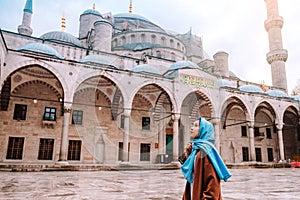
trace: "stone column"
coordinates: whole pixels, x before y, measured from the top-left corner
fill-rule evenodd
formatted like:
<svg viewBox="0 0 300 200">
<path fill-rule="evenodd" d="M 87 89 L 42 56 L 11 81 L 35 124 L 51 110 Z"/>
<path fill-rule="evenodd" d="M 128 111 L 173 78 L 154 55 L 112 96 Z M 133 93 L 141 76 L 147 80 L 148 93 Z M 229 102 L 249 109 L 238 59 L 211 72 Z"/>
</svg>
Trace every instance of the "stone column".
<svg viewBox="0 0 300 200">
<path fill-rule="evenodd" d="M 276 125 L 278 136 L 278 142 L 279 148 L 280 160 L 285 160 L 284 154 L 284 150 L 283 135 L 282 133 L 283 123 L 278 124 Z"/>
<path fill-rule="evenodd" d="M 68 140 L 68 135 L 69 125 L 70 117 L 72 110 L 72 104 L 68 103 L 65 103 L 64 106 L 64 110 L 63 127 L 61 141 L 60 152 L 59 159 L 59 163 L 63 163 L 68 164 L 67 162 Z"/>
<path fill-rule="evenodd" d="M 177 161 L 178 160 L 179 148 L 179 131 L 178 124 L 180 116 L 179 114 L 176 114 L 172 117 L 174 117 L 173 130 L 173 161 Z"/>
<path fill-rule="evenodd" d="M 124 113 L 124 127 L 123 144 L 122 161 L 123 162 L 129 162 L 128 151 L 129 136 L 130 120 L 130 116 L 131 110 L 125 110 Z"/>
<path fill-rule="evenodd" d="M 164 152 L 165 147 L 165 143 L 164 136 L 165 138 L 164 132 L 165 134 L 164 125 L 164 120 L 162 120 L 158 122 L 158 146 L 159 144 L 158 153 L 160 155 L 165 154 L 165 150 Z"/>
<path fill-rule="evenodd" d="M 212 122 L 214 126 L 215 131 L 214 136 L 215 134 L 215 146 L 219 153 L 220 151 L 220 134 L 221 136 L 220 129 L 220 119 L 214 118 L 213 118 Z"/>
<path fill-rule="evenodd" d="M 255 151 L 254 138 L 254 121 L 251 121 L 249 124 L 249 141 L 250 145 L 249 143 L 250 149 L 250 161 L 256 161 Z"/>
</svg>

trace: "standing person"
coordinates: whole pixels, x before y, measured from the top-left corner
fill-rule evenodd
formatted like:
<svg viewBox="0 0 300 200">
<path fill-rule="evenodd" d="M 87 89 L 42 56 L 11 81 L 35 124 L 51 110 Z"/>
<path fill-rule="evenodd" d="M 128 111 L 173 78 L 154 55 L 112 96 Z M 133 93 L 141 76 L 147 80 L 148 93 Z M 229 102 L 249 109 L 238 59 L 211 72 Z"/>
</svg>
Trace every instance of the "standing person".
<svg viewBox="0 0 300 200">
<path fill-rule="evenodd" d="M 186 149 L 186 153 L 187 159 L 182 165 L 181 170 L 184 176 L 187 181 L 185 189 L 182 200 L 203 200 L 212 199 L 221 200 L 222 198 L 220 181 L 223 180 L 226 182 L 231 175 L 219 154 L 214 146 L 215 139 L 214 138 L 214 129 L 213 125 L 204 118 L 200 116 L 192 125 L 190 135 L 191 139 L 191 143 L 187 145 Z"/>
</svg>

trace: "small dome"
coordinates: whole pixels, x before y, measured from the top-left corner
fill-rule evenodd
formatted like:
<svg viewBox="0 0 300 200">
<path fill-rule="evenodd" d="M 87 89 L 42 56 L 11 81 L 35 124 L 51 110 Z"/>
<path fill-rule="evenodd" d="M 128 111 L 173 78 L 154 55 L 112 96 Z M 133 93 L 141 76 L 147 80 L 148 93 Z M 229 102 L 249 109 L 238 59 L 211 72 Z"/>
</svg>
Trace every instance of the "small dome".
<svg viewBox="0 0 300 200">
<path fill-rule="evenodd" d="M 292 96 L 293 99 L 299 102 L 300 102 L 300 95 L 296 95 L 298 96 Z"/>
<path fill-rule="evenodd" d="M 269 90 L 266 92 L 269 96 L 278 97 L 289 97 L 286 93 L 280 90 L 275 89 L 273 90 Z"/>
<path fill-rule="evenodd" d="M 93 63 L 95 64 L 99 64 L 111 66 L 116 67 L 112 64 L 114 63 L 107 58 L 107 57 L 100 55 L 88 55 L 78 61 L 80 62 L 90 64 L 90 63 L 93 64 Z"/>
<path fill-rule="evenodd" d="M 178 61 L 176 62 L 169 67 L 168 71 L 171 71 L 181 69 L 200 69 L 200 67 L 196 64 L 190 61 Z"/>
<path fill-rule="evenodd" d="M 161 75 L 161 73 L 155 66 L 148 64 L 140 64 L 142 65 L 138 65 L 132 68 L 131 71 L 136 72 L 143 72 L 148 73 Z"/>
<path fill-rule="evenodd" d="M 98 11 L 94 9 L 87 9 L 89 10 L 85 10 L 82 14 L 82 15 L 91 14 L 96 15 L 102 17 L 101 13 Z"/>
<path fill-rule="evenodd" d="M 239 89 L 240 91 L 252 93 L 264 93 L 264 92 L 259 86 L 253 85 L 243 85 L 245 86 L 240 86 Z"/>
<path fill-rule="evenodd" d="M 17 51 L 21 51 L 19 52 L 26 51 L 36 52 L 38 53 L 45 54 L 57 57 L 58 58 L 63 59 L 63 57 L 53 48 L 45 44 L 37 43 L 29 43 L 17 49 Z"/>
<path fill-rule="evenodd" d="M 178 70 L 181 69 L 201 69 L 198 65 L 190 61 L 186 61 L 184 60 L 182 61 L 178 61 L 171 65 L 168 69 L 164 74 L 164 75 L 166 78 L 170 78 L 172 79 L 178 76 Z"/>
<path fill-rule="evenodd" d="M 52 31 L 54 32 L 49 32 L 42 35 L 40 38 L 46 40 L 53 41 L 57 41 L 69 44 L 75 46 L 81 47 L 80 41 L 74 36 L 68 33 L 59 31 Z"/>
<path fill-rule="evenodd" d="M 227 87 L 236 88 L 235 84 L 232 82 L 228 80 L 224 79 L 219 79 L 217 82 L 220 88 L 221 87 Z"/>
</svg>

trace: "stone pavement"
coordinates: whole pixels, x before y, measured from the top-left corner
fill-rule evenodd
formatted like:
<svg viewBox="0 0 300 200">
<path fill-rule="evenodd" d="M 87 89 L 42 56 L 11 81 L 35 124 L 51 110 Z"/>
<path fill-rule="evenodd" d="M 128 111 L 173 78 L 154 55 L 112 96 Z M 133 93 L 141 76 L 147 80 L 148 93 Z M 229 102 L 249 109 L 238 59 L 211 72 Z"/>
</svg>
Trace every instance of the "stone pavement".
<svg viewBox="0 0 300 200">
<path fill-rule="evenodd" d="M 0 200 L 18 200 L 22 199 L 43 200 L 114 200 L 128 200 L 179 200 L 181 198 L 185 183 L 180 170 L 127 170 L 123 171 L 64 171 L 42 172 L 0 172 Z M 247 169 L 230 169 L 233 176 L 226 182 L 222 182 L 222 190 L 224 200 L 248 200 L 257 199 L 262 200 L 291 199 L 293 200 L 300 199 L 300 168 L 275 168 L 261 169 L 249 168 Z"/>
</svg>

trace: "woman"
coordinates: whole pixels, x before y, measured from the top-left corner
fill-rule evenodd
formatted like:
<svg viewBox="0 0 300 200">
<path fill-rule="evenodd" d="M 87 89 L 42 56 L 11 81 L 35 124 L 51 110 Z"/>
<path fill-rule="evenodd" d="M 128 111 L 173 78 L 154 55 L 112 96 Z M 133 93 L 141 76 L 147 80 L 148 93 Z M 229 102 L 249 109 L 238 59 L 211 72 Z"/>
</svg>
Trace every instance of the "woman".
<svg viewBox="0 0 300 200">
<path fill-rule="evenodd" d="M 214 146 L 214 129 L 212 124 L 202 117 L 198 117 L 198 119 L 192 124 L 190 136 L 192 141 L 190 148 L 187 148 L 187 154 L 189 154 L 187 160 L 182 164 L 181 170 L 183 174 L 187 181 L 185 189 L 182 200 L 190 200 L 215 199 L 219 200 L 222 199 L 221 190 L 220 180 L 224 180 L 226 182 L 231 175 Z M 191 152 L 188 150 L 192 148 Z"/>
</svg>

